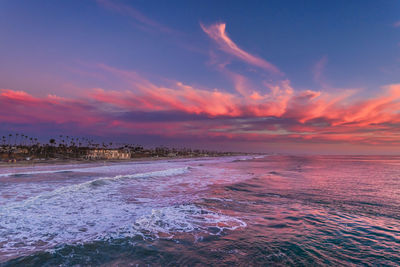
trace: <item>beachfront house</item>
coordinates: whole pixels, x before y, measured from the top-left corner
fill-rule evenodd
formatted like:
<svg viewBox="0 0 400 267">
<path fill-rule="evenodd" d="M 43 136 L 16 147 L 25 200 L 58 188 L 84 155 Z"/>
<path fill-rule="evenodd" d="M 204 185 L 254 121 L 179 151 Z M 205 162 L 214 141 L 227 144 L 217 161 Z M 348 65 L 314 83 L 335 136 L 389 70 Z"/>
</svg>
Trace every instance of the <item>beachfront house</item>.
<svg viewBox="0 0 400 267">
<path fill-rule="evenodd" d="M 125 150 L 111 149 L 92 149 L 94 150 L 89 150 L 86 156 L 86 159 L 129 159 L 131 158 L 131 154 L 130 152 Z"/>
</svg>

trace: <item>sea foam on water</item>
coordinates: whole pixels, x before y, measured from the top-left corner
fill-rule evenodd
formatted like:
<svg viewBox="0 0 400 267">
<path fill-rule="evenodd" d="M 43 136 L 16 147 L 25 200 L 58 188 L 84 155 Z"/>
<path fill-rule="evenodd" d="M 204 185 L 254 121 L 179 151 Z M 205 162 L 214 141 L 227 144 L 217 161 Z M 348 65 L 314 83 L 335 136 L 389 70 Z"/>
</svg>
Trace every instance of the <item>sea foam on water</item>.
<svg viewBox="0 0 400 267">
<path fill-rule="evenodd" d="M 0 209 L 0 257 L 5 259 L 67 244 L 79 244 L 101 240 L 130 237 L 139 235 L 145 238 L 156 238 L 160 235 L 171 238 L 177 233 L 200 233 L 216 234 L 210 231 L 211 227 L 219 229 L 216 233 L 247 226 L 244 222 L 239 219 L 206 209 L 189 202 L 196 199 L 197 190 L 212 183 L 206 180 L 211 178 L 211 174 L 219 176 L 216 168 L 199 167 L 199 162 L 189 164 L 178 161 L 151 165 L 147 164 L 126 164 L 107 166 L 57 169 L 23 172 L 3 173 L 2 177 L 9 177 L 18 181 L 22 190 L 24 178 L 28 184 L 30 177 L 47 175 L 50 184 L 52 175 L 63 175 L 68 172 L 70 181 L 51 190 L 41 192 L 23 200 L 6 202 Z M 189 175 L 202 169 L 207 170 L 199 174 Z M 86 182 L 84 177 L 86 173 L 90 173 L 90 177 Z M 193 182 L 197 187 L 187 186 L 188 182 Z M 203 163 L 215 162 L 215 160 L 202 160 Z M 181 187 L 185 187 L 180 191 L 183 196 L 175 192 Z M 111 177 L 104 177 L 105 174 L 117 174 Z M 100 179 L 92 175 L 96 172 Z M 21 173 L 27 176 L 14 176 Z M 136 170 L 145 171 L 131 173 Z"/>
</svg>

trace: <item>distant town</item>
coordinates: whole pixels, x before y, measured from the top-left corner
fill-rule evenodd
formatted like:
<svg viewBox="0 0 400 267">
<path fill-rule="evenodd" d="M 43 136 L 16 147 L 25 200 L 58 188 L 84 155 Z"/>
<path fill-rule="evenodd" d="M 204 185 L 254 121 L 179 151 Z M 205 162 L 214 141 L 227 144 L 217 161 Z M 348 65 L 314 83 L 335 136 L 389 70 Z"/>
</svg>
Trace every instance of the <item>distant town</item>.
<svg viewBox="0 0 400 267">
<path fill-rule="evenodd" d="M 171 148 L 165 147 L 145 148 L 140 145 L 114 143 L 96 142 L 90 138 L 80 137 L 75 137 L 60 135 L 56 138 L 51 138 L 45 143 L 39 142 L 37 138 L 26 136 L 28 135 L 18 134 L 9 134 L 1 137 L 0 156 L 1 161 L 11 163 L 26 161 L 59 160 L 127 160 L 137 158 L 153 158 L 196 157 L 226 156 L 240 154 L 232 152 L 221 152 L 195 149 L 185 148 Z"/>
</svg>

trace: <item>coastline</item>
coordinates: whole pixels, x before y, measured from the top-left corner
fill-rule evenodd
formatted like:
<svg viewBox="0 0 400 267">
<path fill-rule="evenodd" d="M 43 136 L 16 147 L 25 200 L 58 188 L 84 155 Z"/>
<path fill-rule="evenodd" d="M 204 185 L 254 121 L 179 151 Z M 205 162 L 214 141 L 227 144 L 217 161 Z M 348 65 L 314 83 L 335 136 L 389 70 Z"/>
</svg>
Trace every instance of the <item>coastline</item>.
<svg viewBox="0 0 400 267">
<path fill-rule="evenodd" d="M 111 163 L 109 164 L 116 163 L 130 162 L 153 161 L 167 160 L 184 159 L 209 158 L 220 157 L 241 156 L 250 155 L 246 153 L 240 154 L 242 153 L 237 153 L 230 155 L 206 156 L 198 156 L 194 157 L 186 156 L 162 157 L 141 157 L 126 159 L 89 159 L 91 160 L 85 159 L 56 159 L 36 160 L 32 160 L 28 161 L 28 160 L 13 162 L 0 162 L 0 169 L 4 168 L 17 167 L 31 167 L 40 166 L 63 165 L 84 164 L 88 164 L 105 163 L 103 164 Z"/>
</svg>

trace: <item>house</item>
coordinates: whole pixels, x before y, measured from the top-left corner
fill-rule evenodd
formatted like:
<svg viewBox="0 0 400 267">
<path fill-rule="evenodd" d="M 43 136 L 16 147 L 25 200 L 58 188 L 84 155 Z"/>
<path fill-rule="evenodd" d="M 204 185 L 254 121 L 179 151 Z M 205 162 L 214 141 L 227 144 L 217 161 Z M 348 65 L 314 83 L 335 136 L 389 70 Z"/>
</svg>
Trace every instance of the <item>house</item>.
<svg viewBox="0 0 400 267">
<path fill-rule="evenodd" d="M 131 157 L 131 153 L 128 151 L 113 149 L 92 149 L 94 150 L 89 150 L 86 156 L 86 159 L 130 159 Z"/>
<path fill-rule="evenodd" d="M 28 154 L 29 152 L 27 148 L 15 148 L 12 152 L 15 154 Z"/>
</svg>

